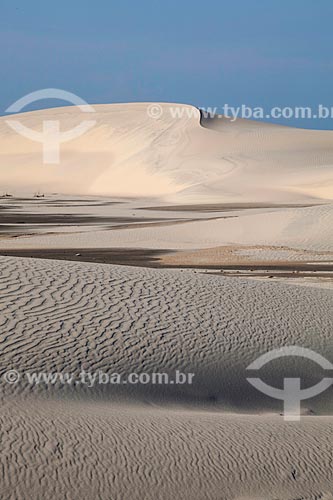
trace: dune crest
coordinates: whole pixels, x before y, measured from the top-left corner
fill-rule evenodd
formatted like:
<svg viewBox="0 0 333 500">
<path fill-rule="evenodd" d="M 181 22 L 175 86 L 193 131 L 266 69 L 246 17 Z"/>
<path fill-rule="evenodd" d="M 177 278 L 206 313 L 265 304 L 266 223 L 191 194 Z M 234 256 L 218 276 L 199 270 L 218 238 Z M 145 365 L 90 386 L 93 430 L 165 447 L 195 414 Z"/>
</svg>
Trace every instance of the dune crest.
<svg viewBox="0 0 333 500">
<path fill-rule="evenodd" d="M 159 104 L 162 115 L 158 118 L 149 117 L 149 103 L 94 105 L 96 125 L 85 134 L 60 146 L 60 165 L 43 165 L 42 144 L 27 139 L 11 129 L 6 122 L 8 117 L 0 117 L 0 182 L 4 189 L 42 190 L 46 192 L 142 196 L 160 197 L 167 201 L 179 203 L 234 202 L 270 201 L 278 203 L 329 200 L 333 198 L 333 132 L 305 130 L 240 119 L 234 122 L 225 117 L 203 118 L 198 109 L 191 106 L 165 103 Z M 16 120 L 31 129 L 40 130 L 44 120 L 59 120 L 61 130 L 71 130 L 85 118 L 77 107 L 63 107 L 14 115 Z"/>
</svg>

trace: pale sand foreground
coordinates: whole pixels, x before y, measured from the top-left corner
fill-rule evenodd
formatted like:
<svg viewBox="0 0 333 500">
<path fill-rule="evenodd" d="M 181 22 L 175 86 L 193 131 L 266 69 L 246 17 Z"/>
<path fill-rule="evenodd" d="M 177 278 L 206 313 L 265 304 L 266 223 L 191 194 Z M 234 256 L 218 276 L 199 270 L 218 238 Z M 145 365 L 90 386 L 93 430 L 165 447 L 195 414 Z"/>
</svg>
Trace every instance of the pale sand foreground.
<svg viewBox="0 0 333 500">
<path fill-rule="evenodd" d="M 333 290 L 258 282 L 252 280 L 196 275 L 185 272 L 1 257 L 0 300 L 4 313 L 1 317 L 2 344 L 2 370 L 69 372 L 102 370 L 106 372 L 172 372 L 176 369 L 197 374 L 192 386 L 93 387 L 28 385 L 23 377 L 17 385 L 5 384 L 2 378 L 2 472 L 1 499 L 44 499 L 52 485 L 52 499 L 80 499 L 203 499 L 328 500 L 332 479 L 332 448 L 333 418 L 324 415 L 332 411 L 332 390 L 302 404 L 303 412 L 310 414 L 299 423 L 285 423 L 280 416 L 281 403 L 261 395 L 248 384 L 246 366 L 261 353 L 283 345 L 298 345 L 312 349 L 333 360 L 332 329 Z M 300 363 L 296 370 L 308 386 L 321 375 L 314 366 Z M 287 366 L 280 362 L 278 367 L 264 372 L 266 381 L 279 387 Z"/>
<path fill-rule="evenodd" d="M 305 417 L 301 423 L 285 423 L 278 417 L 266 417 L 227 415 L 198 411 L 139 408 L 111 404 L 49 403 L 15 404 L 2 408 L 0 417 L 2 450 L 1 466 L 2 478 L 0 489 L 2 500 L 44 500 L 48 498 L 55 500 L 240 500 L 332 500 L 332 459 L 333 417 Z"/>
</svg>

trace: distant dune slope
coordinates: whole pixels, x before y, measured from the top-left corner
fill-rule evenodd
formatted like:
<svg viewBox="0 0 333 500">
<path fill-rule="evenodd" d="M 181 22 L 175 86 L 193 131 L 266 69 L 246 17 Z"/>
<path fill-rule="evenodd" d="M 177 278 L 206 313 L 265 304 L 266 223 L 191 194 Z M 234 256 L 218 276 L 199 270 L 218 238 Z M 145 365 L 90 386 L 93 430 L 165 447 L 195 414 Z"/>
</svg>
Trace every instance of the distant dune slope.
<svg viewBox="0 0 333 500">
<path fill-rule="evenodd" d="M 333 198 L 333 132 L 303 130 L 244 120 L 233 122 L 225 118 L 203 119 L 196 108 L 186 105 L 160 104 L 161 117 L 157 118 L 149 117 L 149 103 L 94 105 L 96 112 L 87 117 L 96 120 L 96 125 L 82 136 L 61 145 L 59 165 L 42 165 L 42 145 L 25 138 L 12 130 L 6 123 L 7 117 L 0 117 L 0 184 L 4 190 L 24 189 L 86 194 L 141 195 L 159 196 L 170 202 L 183 203 L 228 202 L 243 201 L 298 202 Z M 40 130 L 44 120 L 59 120 L 61 130 L 70 130 L 88 116 L 74 107 L 64 107 L 26 113 L 9 117 L 34 130 Z"/>
</svg>

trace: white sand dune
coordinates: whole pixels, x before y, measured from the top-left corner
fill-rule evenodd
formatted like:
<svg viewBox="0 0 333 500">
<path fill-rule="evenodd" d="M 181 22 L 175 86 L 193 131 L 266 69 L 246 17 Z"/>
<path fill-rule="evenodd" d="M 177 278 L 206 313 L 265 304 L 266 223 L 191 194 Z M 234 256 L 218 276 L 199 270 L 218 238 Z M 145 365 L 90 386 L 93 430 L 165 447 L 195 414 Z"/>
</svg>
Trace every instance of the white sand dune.
<svg viewBox="0 0 333 500">
<path fill-rule="evenodd" d="M 260 394 L 247 383 L 245 367 L 261 353 L 283 345 L 307 346 L 332 359 L 332 290 L 267 283 L 170 271 L 41 260 L 1 257 L 0 301 L 5 312 L 1 317 L 2 374 L 8 368 L 21 372 L 21 379 L 17 385 L 6 384 L 1 376 L 2 483 L 0 487 L 1 499 L 17 499 L 44 498 L 51 489 L 53 499 L 170 499 L 180 498 L 200 500 L 204 498 L 270 500 L 330 498 L 333 420 L 325 416 L 331 409 L 331 391 L 303 403 L 303 411 L 314 413 L 298 423 L 285 423 L 280 416 L 281 403 Z M 119 372 L 171 372 L 176 369 L 195 373 L 193 386 L 123 386 L 118 390 L 109 386 L 79 387 L 75 385 L 28 385 L 23 372 L 45 371 L 75 373 L 83 368 L 87 371 Z M 298 367 L 305 383 L 309 385 L 320 375 L 301 363 Z M 281 363 L 279 369 L 265 376 L 278 387 L 285 372 Z"/>
<path fill-rule="evenodd" d="M 200 122 L 200 111 L 188 105 L 161 104 L 162 117 L 156 119 L 149 117 L 147 103 L 95 105 L 96 113 L 88 115 L 96 121 L 96 126 L 82 136 L 61 145 L 61 161 L 59 165 L 42 165 L 42 145 L 26 138 L 9 128 L 6 122 L 8 118 L 17 120 L 28 128 L 40 130 L 44 120 L 59 120 L 61 130 L 69 130 L 83 121 L 87 116 L 75 107 L 57 108 L 0 118 L 0 184 L 6 189 L 25 189 L 67 193 L 126 195 L 162 197 L 167 200 L 179 203 L 230 202 L 239 201 L 300 202 L 333 198 L 333 132 L 302 130 L 243 120 L 232 122 L 226 118 L 204 119 Z M 181 117 L 174 116 L 176 106 Z"/>
<path fill-rule="evenodd" d="M 247 366 L 265 352 L 288 345 L 307 347 L 333 361 L 332 287 L 273 280 L 261 281 L 177 270 L 165 270 L 50 260 L 0 257 L 1 396 L 1 471 L 0 498 L 6 500 L 51 499 L 60 500 L 138 500 L 145 499 L 178 500 L 332 500 L 333 412 L 332 389 L 302 403 L 302 422 L 283 422 L 283 402 L 266 397 L 249 384 Z M 1 249 L 135 248 L 197 250 L 215 253 L 234 245 L 238 252 L 255 252 L 284 259 L 307 252 L 308 257 L 332 260 L 333 132 L 301 130 L 242 120 L 233 123 L 225 118 L 203 119 L 196 107 L 180 106 L 181 118 L 171 115 L 177 105 L 161 104 L 161 117 L 152 119 L 147 112 L 148 104 L 95 105 L 96 126 L 84 135 L 61 145 L 59 165 L 42 165 L 42 144 L 23 138 L 8 127 L 5 117 L 0 118 L 0 185 L 3 191 L 107 195 L 103 200 L 49 196 L 42 201 L 31 198 L 2 199 Z M 194 374 L 193 384 L 76 384 L 81 371 L 97 374 L 164 373 L 173 378 L 176 370 Z M 326 376 L 318 366 L 300 359 L 284 359 L 262 370 L 261 377 L 270 385 L 281 388 L 285 377 L 300 377 L 307 388 Z M 61 131 L 71 129 L 86 118 L 75 107 L 66 107 L 22 114 L 14 118 L 30 128 L 40 130 L 43 120 L 60 120 Z M 266 207 L 212 213 L 163 211 L 164 204 L 239 203 L 265 202 Z M 29 383 L 26 374 L 36 372 L 73 375 L 75 382 Z M 17 370 L 21 379 L 15 384 L 8 384 L 3 376 L 6 370 Z M 66 214 L 97 216 L 80 222 L 66 222 Z M 133 199 L 114 199 L 128 195 Z"/>
</svg>

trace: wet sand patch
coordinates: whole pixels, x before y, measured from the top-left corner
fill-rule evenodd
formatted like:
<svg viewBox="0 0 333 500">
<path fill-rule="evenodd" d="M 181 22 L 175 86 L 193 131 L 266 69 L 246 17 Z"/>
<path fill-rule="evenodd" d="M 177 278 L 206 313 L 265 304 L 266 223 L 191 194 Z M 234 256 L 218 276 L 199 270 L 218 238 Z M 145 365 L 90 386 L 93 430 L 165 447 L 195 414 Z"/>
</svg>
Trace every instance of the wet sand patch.
<svg viewBox="0 0 333 500">
<path fill-rule="evenodd" d="M 262 203 L 216 203 L 214 204 L 198 204 L 178 205 L 146 207 L 140 207 L 139 209 L 159 211 L 178 211 L 209 212 L 216 212 L 223 211 L 221 212 L 232 211 L 244 210 L 265 209 L 276 209 L 301 208 L 305 208 L 315 206 L 318 204 L 284 204 Z"/>
<path fill-rule="evenodd" d="M 292 262 L 265 262 L 210 264 L 206 262 L 202 264 L 181 262 L 177 264 L 167 263 L 164 259 L 178 253 L 169 249 L 159 250 L 135 248 L 99 248 L 93 248 L 47 249 L 30 249 L 0 250 L 0 256 L 7 256 L 59 260 L 108 264 L 165 269 L 190 269 L 211 274 L 217 274 L 223 276 L 246 277 L 264 277 L 268 278 L 275 277 L 301 278 L 305 277 L 328 278 L 333 278 L 333 263 L 322 261 L 309 263 L 296 261 Z"/>
<path fill-rule="evenodd" d="M 86 262 L 132 266 L 147 267 L 167 267 L 159 265 L 159 258 L 166 253 L 170 253 L 170 250 L 158 250 L 144 249 L 124 248 L 98 249 L 94 248 L 90 249 L 83 249 L 77 248 L 75 249 L 29 249 L 7 250 L 0 250 L 0 255 L 5 256 L 9 256 L 35 258 L 72 261 Z"/>
</svg>

